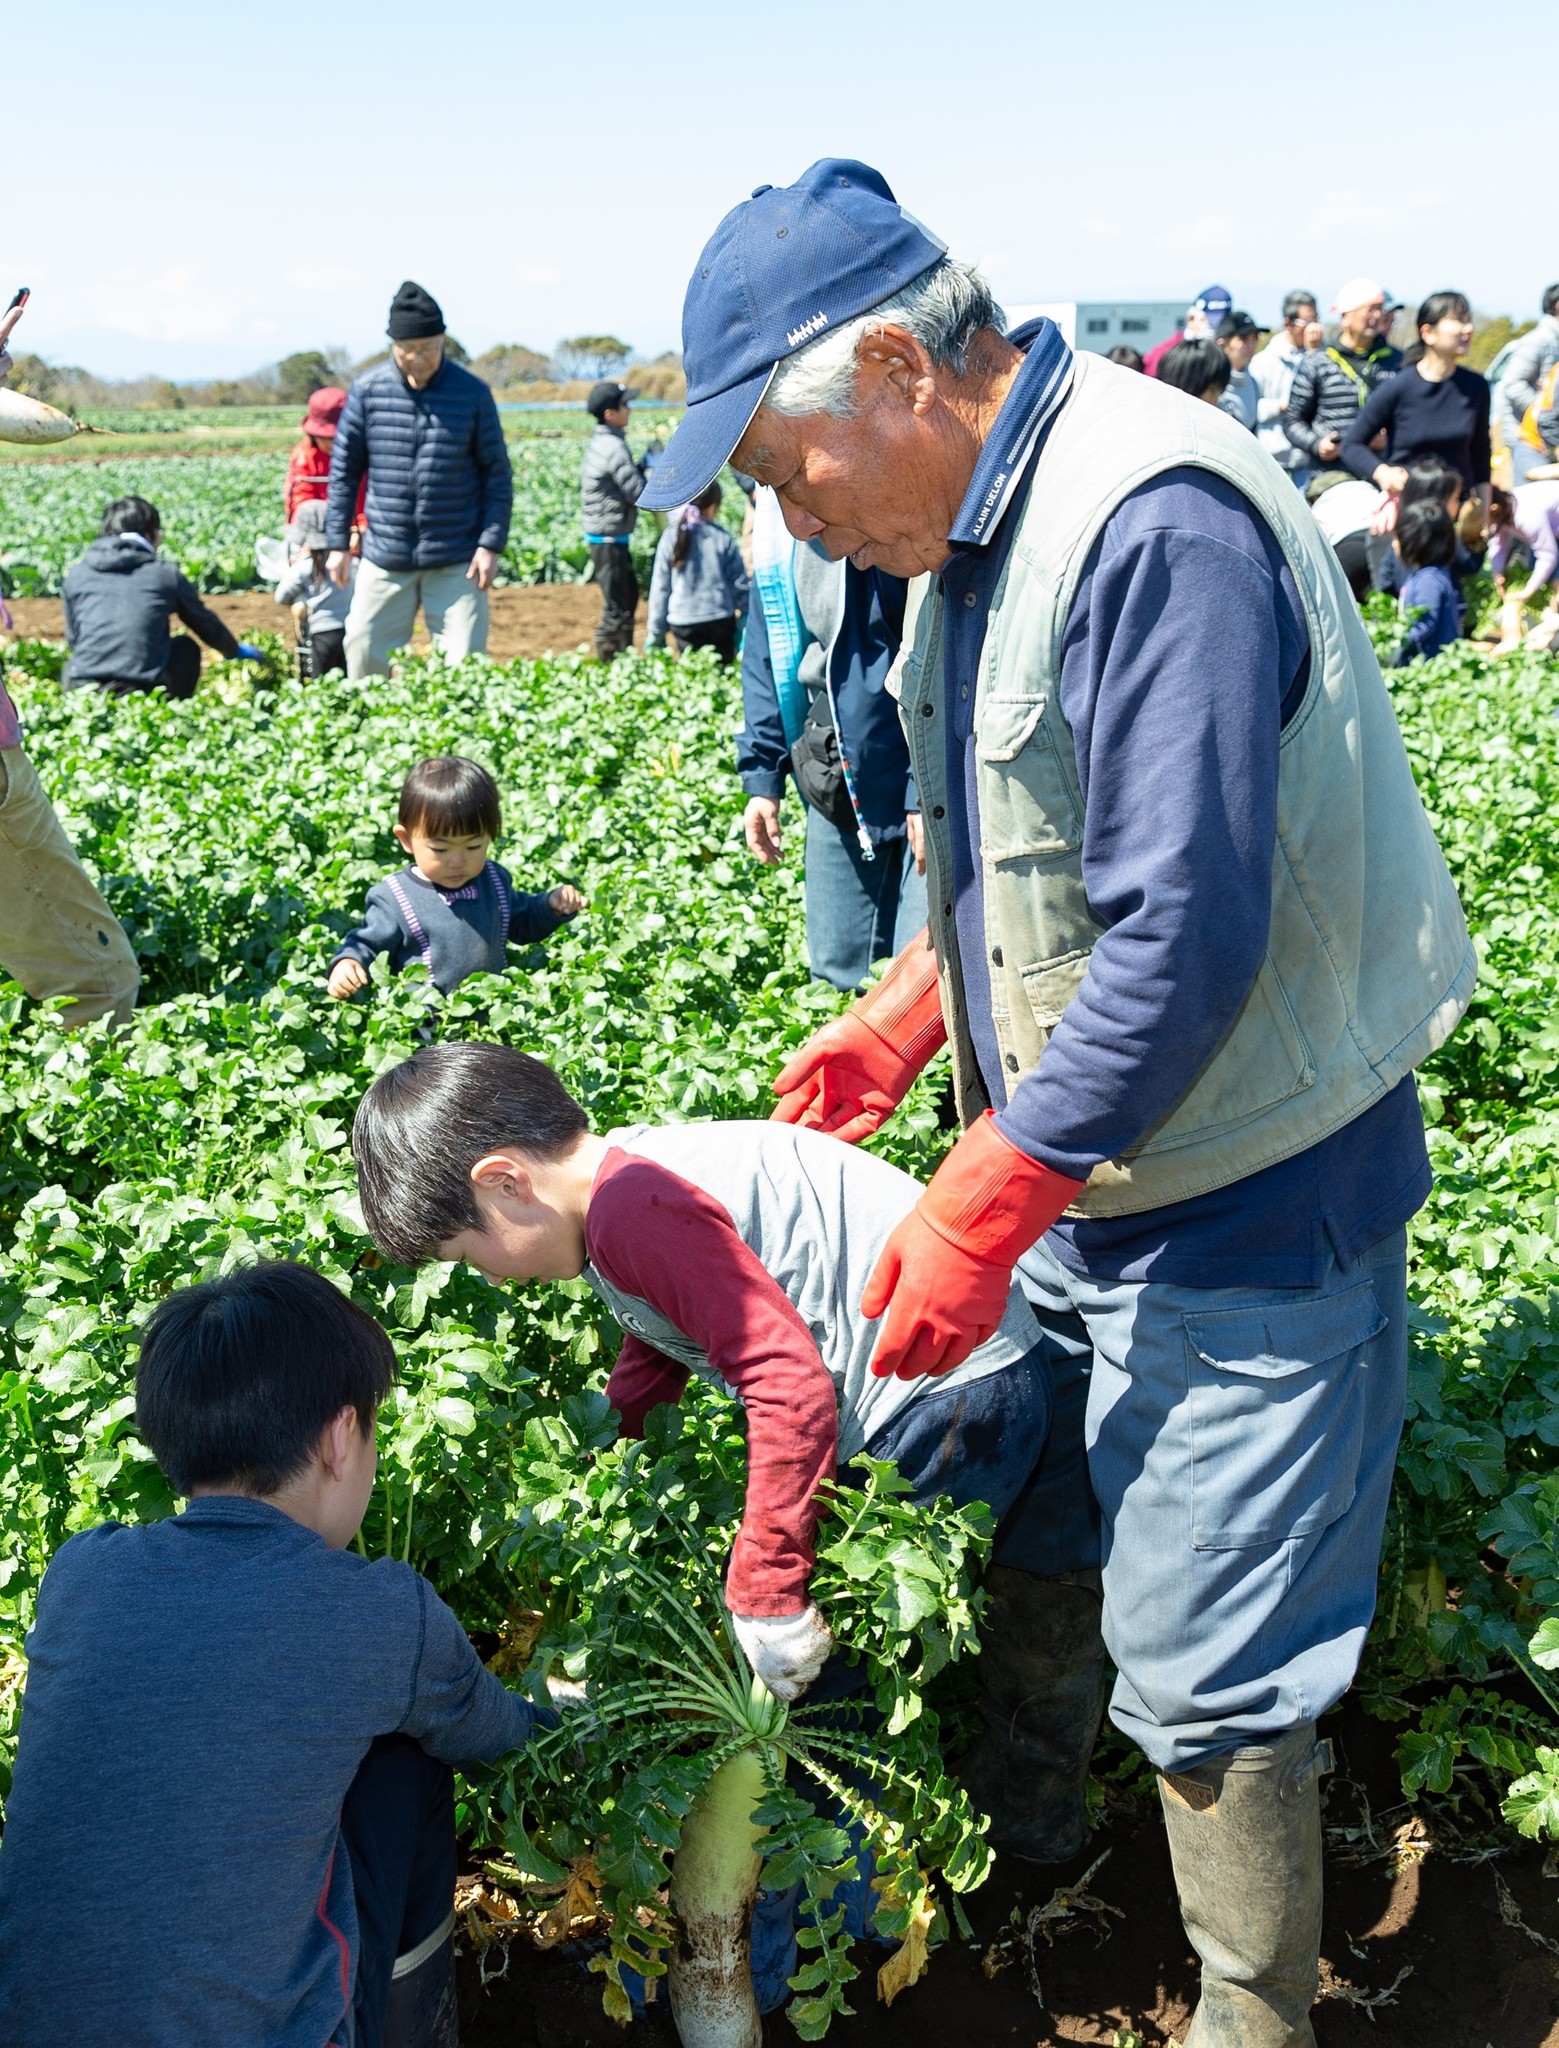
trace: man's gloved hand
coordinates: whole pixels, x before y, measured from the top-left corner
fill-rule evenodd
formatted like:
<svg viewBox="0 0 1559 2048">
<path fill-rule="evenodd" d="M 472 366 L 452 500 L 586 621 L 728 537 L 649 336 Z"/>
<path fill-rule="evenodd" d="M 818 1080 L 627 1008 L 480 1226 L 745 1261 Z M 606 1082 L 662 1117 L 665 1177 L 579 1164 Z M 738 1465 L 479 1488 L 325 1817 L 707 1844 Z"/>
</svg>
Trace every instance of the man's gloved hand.
<svg viewBox="0 0 1559 2048">
<path fill-rule="evenodd" d="M 253 644 L 238 642 L 238 658 L 251 661 L 260 661 L 264 659 L 263 651 Z"/>
<path fill-rule="evenodd" d="M 795 1702 L 817 1678 L 833 1646 L 833 1636 L 815 1604 L 810 1603 L 800 1614 L 782 1617 L 750 1617 L 731 1613 L 730 1622 L 749 1665 L 775 1697 L 787 1703 Z"/>
<path fill-rule="evenodd" d="M 783 1068 L 772 1086 L 781 1099 L 771 1118 L 826 1132 L 853 1144 L 880 1128 L 947 1037 L 937 987 L 935 955 L 925 929 L 894 960 L 881 981 L 840 1017 L 823 1026 Z"/>
<path fill-rule="evenodd" d="M 958 1139 L 915 1207 L 890 1235 L 862 1295 L 861 1312 L 869 1319 L 886 1314 L 872 1358 L 873 1374 L 907 1379 L 948 1372 L 994 1334 L 1005 1314 L 1015 1262 L 1056 1221 L 1085 1184 L 1045 1167 L 1013 1146 L 999 1131 L 989 1110 Z"/>
</svg>

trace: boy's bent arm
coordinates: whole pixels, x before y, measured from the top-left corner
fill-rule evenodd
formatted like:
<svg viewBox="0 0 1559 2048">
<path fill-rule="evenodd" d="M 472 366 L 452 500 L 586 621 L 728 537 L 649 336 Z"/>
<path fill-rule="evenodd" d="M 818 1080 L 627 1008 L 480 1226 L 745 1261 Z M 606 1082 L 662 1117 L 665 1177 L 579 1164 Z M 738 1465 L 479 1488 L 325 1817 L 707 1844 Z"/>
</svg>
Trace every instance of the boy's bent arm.
<svg viewBox="0 0 1559 2048">
<path fill-rule="evenodd" d="M 837 1397 L 815 1342 L 794 1307 L 743 1240 L 723 1207 L 703 1191 L 657 1163 L 613 1150 L 597 1175 L 586 1222 L 588 1256 L 612 1286 L 646 1301 L 705 1353 L 711 1365 L 742 1399 L 747 1418 L 748 1480 L 744 1512 L 727 1576 L 726 1603 L 737 1614 L 777 1617 L 802 1612 L 813 1562 L 817 1491 L 835 1472 L 838 1427 Z"/>
<path fill-rule="evenodd" d="M 605 1390 L 607 1398 L 620 1417 L 622 1436 L 638 1439 L 643 1437 L 644 1421 L 651 1409 L 658 1405 L 678 1403 L 690 1376 L 687 1368 L 669 1358 L 630 1332 L 625 1337 Z"/>
<path fill-rule="evenodd" d="M 432 1755 L 452 1764 L 494 1758 L 525 1744 L 540 1721 L 535 1709 L 487 1671 L 454 1615 L 424 1578 L 415 1578 L 421 1613 L 421 1642 L 413 1674 L 410 1703 L 398 1731 L 414 1738 Z"/>
</svg>

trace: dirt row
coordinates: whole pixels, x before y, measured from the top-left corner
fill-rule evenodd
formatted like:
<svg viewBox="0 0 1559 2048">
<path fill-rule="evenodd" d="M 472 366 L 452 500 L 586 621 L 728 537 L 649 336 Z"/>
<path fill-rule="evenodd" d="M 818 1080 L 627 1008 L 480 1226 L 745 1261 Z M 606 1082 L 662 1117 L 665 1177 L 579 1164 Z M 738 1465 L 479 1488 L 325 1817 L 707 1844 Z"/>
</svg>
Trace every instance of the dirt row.
<svg viewBox="0 0 1559 2048">
<path fill-rule="evenodd" d="M 592 585 L 553 584 L 495 589 L 490 596 L 489 654 L 498 661 L 587 648 L 600 613 L 600 595 Z M 262 631 L 292 633 L 290 614 L 264 591 L 250 591 L 212 596 L 207 602 L 241 640 Z M 63 610 L 59 599 L 10 599 L 17 635 L 57 640 L 64 636 Z M 428 639 L 420 617 L 412 648 L 427 648 Z M 644 634 L 644 608 L 641 603 L 635 641 L 642 646 Z"/>
</svg>

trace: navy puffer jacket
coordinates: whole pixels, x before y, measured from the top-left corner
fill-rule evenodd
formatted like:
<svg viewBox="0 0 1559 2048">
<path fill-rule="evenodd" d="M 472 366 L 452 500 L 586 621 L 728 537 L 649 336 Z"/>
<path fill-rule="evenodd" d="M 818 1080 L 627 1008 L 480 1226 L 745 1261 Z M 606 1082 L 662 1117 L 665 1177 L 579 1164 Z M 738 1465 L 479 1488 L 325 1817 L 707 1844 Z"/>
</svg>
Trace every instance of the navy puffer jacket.
<svg viewBox="0 0 1559 2048">
<path fill-rule="evenodd" d="M 414 392 L 391 360 L 360 377 L 353 386 L 338 427 L 330 470 L 325 541 L 332 551 L 347 548 L 360 477 L 367 470 L 365 557 L 381 568 L 398 572 L 468 561 L 478 546 L 501 552 L 507 539 L 512 511 L 512 472 L 491 389 L 475 375 L 446 359 L 428 387 Z"/>
</svg>

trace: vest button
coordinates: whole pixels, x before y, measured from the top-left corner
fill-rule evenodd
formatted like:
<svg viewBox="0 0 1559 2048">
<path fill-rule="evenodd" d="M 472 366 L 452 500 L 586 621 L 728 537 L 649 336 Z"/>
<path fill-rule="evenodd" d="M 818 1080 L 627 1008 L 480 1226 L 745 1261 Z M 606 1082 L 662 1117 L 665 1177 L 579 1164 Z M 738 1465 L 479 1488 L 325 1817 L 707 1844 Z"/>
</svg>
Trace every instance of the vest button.
<svg viewBox="0 0 1559 2048">
<path fill-rule="evenodd" d="M 1005 1063 L 1008 1070 L 1012 1072 L 1017 1072 L 1019 1068 L 1019 1060 L 1016 1054 L 1009 1052 L 1005 1057 Z"/>
<path fill-rule="evenodd" d="M 976 606 L 978 601 L 976 593 L 972 590 L 965 593 L 962 601 L 966 608 L 972 609 Z"/>
<path fill-rule="evenodd" d="M 945 817 L 945 807 L 936 804 L 933 808 L 933 816 L 939 819 Z"/>
<path fill-rule="evenodd" d="M 934 705 L 928 702 L 923 705 L 922 710 L 924 716 L 929 718 L 934 716 Z"/>
<path fill-rule="evenodd" d="M 944 916 L 951 917 L 953 913 L 953 906 L 950 902 L 944 905 Z"/>
<path fill-rule="evenodd" d="M 1001 946 L 993 948 L 991 957 L 993 965 L 999 968 L 1003 966 L 1003 954 Z"/>
</svg>

